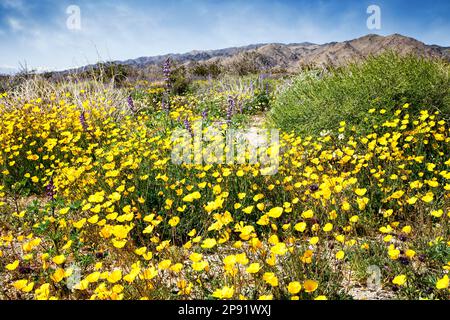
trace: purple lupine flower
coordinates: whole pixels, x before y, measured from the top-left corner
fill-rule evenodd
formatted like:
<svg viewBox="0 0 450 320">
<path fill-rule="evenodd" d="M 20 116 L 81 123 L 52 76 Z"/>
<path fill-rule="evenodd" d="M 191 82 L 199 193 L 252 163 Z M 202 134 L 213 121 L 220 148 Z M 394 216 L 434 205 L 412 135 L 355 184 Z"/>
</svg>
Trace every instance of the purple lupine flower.
<svg viewBox="0 0 450 320">
<path fill-rule="evenodd" d="M 206 120 L 206 119 L 208 115 L 208 110 L 206 109 L 205 108 L 202 112 L 202 119 L 205 120 Z"/>
<path fill-rule="evenodd" d="M 46 187 L 46 195 L 53 201 L 56 194 L 55 186 L 53 182 L 53 178 L 50 178 L 49 182 Z"/>
<path fill-rule="evenodd" d="M 81 125 L 84 131 L 88 131 L 88 125 L 86 120 L 85 111 L 82 111 L 79 118 Z"/>
<path fill-rule="evenodd" d="M 169 90 L 172 88 L 170 76 L 171 76 L 171 62 L 170 58 L 167 58 L 163 66 L 163 73 L 165 78 L 164 80 L 166 85 L 166 89 Z"/>
<path fill-rule="evenodd" d="M 235 107 L 235 101 L 233 97 L 231 96 L 229 96 L 227 102 L 228 100 L 227 117 L 227 121 L 230 122 L 233 115 L 233 114 Z"/>
<path fill-rule="evenodd" d="M 409 259 L 406 257 L 401 257 L 397 260 L 403 265 L 408 265 L 409 263 Z"/>
<path fill-rule="evenodd" d="M 18 271 L 20 272 L 18 273 L 25 274 L 29 274 L 34 270 L 31 267 L 27 266 L 19 266 Z"/>
<path fill-rule="evenodd" d="M 168 97 L 164 97 L 162 101 L 162 109 L 168 114 L 170 110 L 170 103 Z"/>
<path fill-rule="evenodd" d="M 187 117 L 186 117 L 184 121 L 184 125 L 187 131 L 189 131 L 189 132 L 193 138 L 194 134 L 194 133 L 191 125 Z"/>
<path fill-rule="evenodd" d="M 128 98 L 128 104 L 130 109 L 133 113 L 137 113 L 135 112 L 137 111 L 135 107 L 134 102 L 131 95 Z"/>
</svg>

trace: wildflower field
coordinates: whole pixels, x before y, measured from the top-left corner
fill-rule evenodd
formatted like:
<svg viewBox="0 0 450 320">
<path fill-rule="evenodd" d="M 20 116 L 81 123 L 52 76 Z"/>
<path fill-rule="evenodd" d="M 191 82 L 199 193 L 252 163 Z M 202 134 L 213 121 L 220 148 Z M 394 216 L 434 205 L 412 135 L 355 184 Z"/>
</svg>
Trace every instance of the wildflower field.
<svg viewBox="0 0 450 320">
<path fill-rule="evenodd" d="M 357 118 L 351 111 L 333 112 L 333 125 L 308 134 L 294 127 L 307 124 L 308 116 L 279 121 L 280 107 L 286 104 L 286 96 L 303 78 L 255 76 L 230 80 L 196 80 L 192 84 L 193 89 L 182 94 L 171 93 L 170 61 L 164 67 L 165 80 L 130 82 L 120 87 L 91 80 L 53 84 L 37 77 L 0 96 L 0 299 L 371 299 L 449 299 L 450 258 L 450 130 L 447 110 L 413 101 L 406 86 L 398 92 L 399 100 L 388 100 L 369 95 L 370 103 L 359 106 Z M 173 133 L 178 129 L 195 130 L 194 124 L 199 120 L 224 130 L 257 127 L 279 129 L 279 144 L 266 150 L 269 155 L 277 150 L 278 167 L 276 173 L 268 175 L 259 163 L 174 163 L 172 157 L 174 145 Z M 304 98 L 288 102 L 301 104 Z M 445 95 L 444 104 L 450 101 Z"/>
</svg>

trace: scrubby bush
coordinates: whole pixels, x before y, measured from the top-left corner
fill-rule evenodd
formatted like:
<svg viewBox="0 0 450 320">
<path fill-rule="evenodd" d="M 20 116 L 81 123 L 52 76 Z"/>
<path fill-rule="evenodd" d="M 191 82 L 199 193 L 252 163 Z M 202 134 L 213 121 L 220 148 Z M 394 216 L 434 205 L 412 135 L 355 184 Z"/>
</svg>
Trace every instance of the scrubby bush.
<svg viewBox="0 0 450 320">
<path fill-rule="evenodd" d="M 119 87 L 125 85 L 128 79 L 134 76 L 135 71 L 132 67 L 127 65 L 111 62 L 106 62 L 104 63 L 99 63 L 95 65 L 90 67 L 83 71 L 74 72 L 73 75 L 77 78 L 87 80 L 91 79 L 95 79 L 100 82 L 107 83 L 114 82 L 115 86 Z M 70 73 L 65 76 L 70 76 Z"/>
<path fill-rule="evenodd" d="M 361 64 L 352 64 L 347 67 L 324 71 L 309 71 L 298 76 L 291 86 L 284 91 L 278 98 L 272 111 L 270 117 L 274 124 L 286 130 L 294 130 L 298 132 L 316 134 L 322 131 L 337 128 L 340 120 L 345 119 L 348 124 L 357 126 L 363 131 L 375 123 L 383 121 L 387 112 L 377 109 L 385 109 L 389 111 L 407 102 L 411 104 L 412 113 L 424 108 L 438 109 L 446 116 L 450 115 L 450 91 L 449 64 L 438 60 L 429 60 L 411 55 L 403 57 L 391 52 L 379 56 L 370 58 Z"/>
<path fill-rule="evenodd" d="M 171 75 L 170 74 L 170 79 L 172 87 L 171 90 L 172 94 L 179 94 L 181 95 L 189 91 L 191 81 L 188 76 L 186 68 L 184 66 L 180 66 L 173 69 Z"/>
<path fill-rule="evenodd" d="M 226 68 L 226 72 L 233 75 L 242 76 L 259 73 L 263 69 L 269 67 L 269 63 L 266 58 L 257 52 L 252 51 L 250 52 L 244 52 L 238 55 L 235 59 L 228 63 Z"/>
<path fill-rule="evenodd" d="M 191 71 L 194 76 L 206 78 L 211 77 L 215 79 L 219 77 L 220 76 L 222 72 L 220 64 L 216 63 L 196 63 L 191 67 Z"/>
</svg>

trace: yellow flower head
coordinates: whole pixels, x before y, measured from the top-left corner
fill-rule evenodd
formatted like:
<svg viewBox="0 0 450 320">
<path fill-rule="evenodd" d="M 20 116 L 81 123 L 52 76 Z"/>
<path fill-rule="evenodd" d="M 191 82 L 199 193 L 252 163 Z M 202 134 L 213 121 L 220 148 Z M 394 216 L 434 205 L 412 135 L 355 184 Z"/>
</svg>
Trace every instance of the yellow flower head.
<svg viewBox="0 0 450 320">
<path fill-rule="evenodd" d="M 305 290 L 307 293 L 311 293 L 317 290 L 318 286 L 318 282 L 313 280 L 306 280 L 303 284 L 303 286 Z"/>
</svg>

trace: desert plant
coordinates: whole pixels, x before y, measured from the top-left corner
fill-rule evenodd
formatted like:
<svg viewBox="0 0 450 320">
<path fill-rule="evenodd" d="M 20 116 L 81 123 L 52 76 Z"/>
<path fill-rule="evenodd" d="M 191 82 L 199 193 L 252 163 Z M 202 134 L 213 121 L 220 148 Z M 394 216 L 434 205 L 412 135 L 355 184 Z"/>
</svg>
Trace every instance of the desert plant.
<svg viewBox="0 0 450 320">
<path fill-rule="evenodd" d="M 191 71 L 194 76 L 205 78 L 211 77 L 211 78 L 215 79 L 220 76 L 222 72 L 220 64 L 216 63 L 200 63 L 197 62 L 191 67 Z"/>
<path fill-rule="evenodd" d="M 371 58 L 360 64 L 352 64 L 346 67 L 323 71 L 310 71 L 303 73 L 297 77 L 293 84 L 280 94 L 270 115 L 271 121 L 276 125 L 286 130 L 294 130 L 298 132 L 317 134 L 325 129 L 329 130 L 337 128 L 340 120 L 345 119 L 349 125 L 359 126 L 363 130 L 373 124 L 383 121 L 386 112 L 378 109 L 385 109 L 389 111 L 407 102 L 410 104 L 413 112 L 425 107 L 434 110 L 439 109 L 447 118 L 450 114 L 450 89 L 449 64 L 439 60 L 430 60 L 411 55 L 402 57 L 392 52 L 388 52 L 380 56 Z"/>
</svg>

